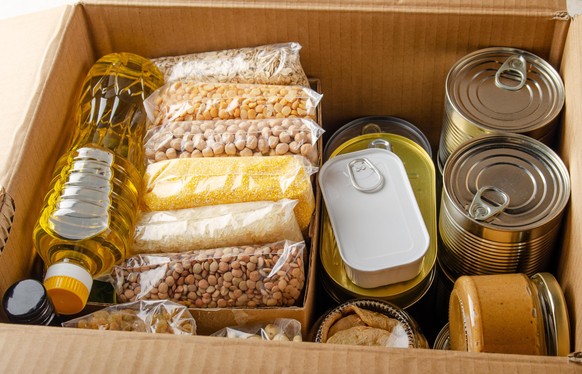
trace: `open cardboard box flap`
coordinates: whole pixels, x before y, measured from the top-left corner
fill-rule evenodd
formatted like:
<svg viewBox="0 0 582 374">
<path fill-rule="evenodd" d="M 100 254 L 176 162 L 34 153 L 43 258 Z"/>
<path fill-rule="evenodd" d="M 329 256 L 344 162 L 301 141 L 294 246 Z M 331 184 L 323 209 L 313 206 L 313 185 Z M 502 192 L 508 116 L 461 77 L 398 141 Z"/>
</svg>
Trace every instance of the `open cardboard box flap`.
<svg viewBox="0 0 582 374">
<path fill-rule="evenodd" d="M 21 373 L 40 369 L 47 372 L 131 372 L 162 373 L 191 371 L 212 373 L 235 372 L 271 373 L 284 371 L 318 373 L 373 372 L 448 373 L 512 372 L 529 373 L 541 370 L 552 373 L 574 371 L 578 365 L 569 363 L 567 358 L 490 354 L 473 354 L 456 352 L 413 349 L 407 350 L 372 347 L 336 346 L 313 343 L 248 342 L 234 339 L 140 334 L 123 332 L 33 327 L 22 328 L 11 325 L 3 325 L 0 329 L 0 357 L 10 371 Z"/>
<path fill-rule="evenodd" d="M 0 104 L 3 135 L 0 140 L 0 182 L 15 201 L 16 213 L 7 244 L 0 255 L 0 294 L 15 281 L 27 275 L 32 265 L 31 232 L 55 164 L 69 137 L 74 104 L 85 72 L 99 56 L 112 51 L 129 51 L 151 57 L 298 40 L 303 46 L 302 61 L 308 75 L 320 79 L 324 90 L 324 126 L 330 133 L 352 118 L 375 114 L 391 114 L 411 120 L 428 136 L 434 148 L 438 143 L 443 108 L 444 80 L 451 65 L 466 53 L 489 46 L 511 46 L 530 50 L 559 67 L 566 84 L 566 103 L 560 151 L 571 173 L 572 193 L 557 270 L 569 307 L 574 350 L 582 350 L 582 290 L 582 252 L 577 249 L 582 245 L 580 186 L 582 155 L 580 150 L 582 110 L 582 26 L 580 20 L 567 17 L 565 1 L 494 1 L 487 4 L 466 0 L 452 2 L 353 0 L 349 2 L 300 0 L 292 2 L 260 1 L 195 2 L 141 0 L 139 4 L 123 2 L 87 2 L 0 22 L 0 35 L 4 56 L 0 76 L 5 87 Z M 0 324 L 0 361 L 19 372 L 39 369 L 73 371 L 92 369 L 100 371 L 118 370 L 177 371 L 184 367 L 214 370 L 273 371 L 287 367 L 302 371 L 391 370 L 416 372 L 547 371 L 574 371 L 582 368 L 562 358 L 332 346 L 310 344 L 252 343 L 200 337 L 153 336 L 136 334 L 19 326 Z"/>
</svg>

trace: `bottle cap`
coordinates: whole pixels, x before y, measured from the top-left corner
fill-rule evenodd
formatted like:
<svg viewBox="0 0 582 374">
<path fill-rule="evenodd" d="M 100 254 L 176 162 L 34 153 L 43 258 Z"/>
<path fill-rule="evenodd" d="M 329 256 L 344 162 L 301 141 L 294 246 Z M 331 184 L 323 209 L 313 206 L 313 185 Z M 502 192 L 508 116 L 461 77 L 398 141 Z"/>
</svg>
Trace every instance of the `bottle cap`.
<svg viewBox="0 0 582 374">
<path fill-rule="evenodd" d="M 81 312 L 86 304 L 93 281 L 90 272 L 81 267 L 72 263 L 62 262 L 49 266 L 44 280 L 44 284 L 48 294 L 52 301 L 57 313 L 66 315 L 75 314 Z"/>
<path fill-rule="evenodd" d="M 9 321 L 13 323 L 28 324 L 49 324 L 54 316 L 54 309 L 42 284 L 38 281 L 34 279 L 25 279 L 12 284 L 3 296 L 2 303 L 4 311 Z"/>
</svg>

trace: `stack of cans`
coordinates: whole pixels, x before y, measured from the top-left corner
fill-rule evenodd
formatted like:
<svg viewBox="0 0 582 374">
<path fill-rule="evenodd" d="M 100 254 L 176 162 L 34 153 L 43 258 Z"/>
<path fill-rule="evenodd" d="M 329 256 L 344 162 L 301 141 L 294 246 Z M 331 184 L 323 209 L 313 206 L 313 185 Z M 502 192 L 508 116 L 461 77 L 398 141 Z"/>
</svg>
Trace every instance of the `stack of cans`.
<svg viewBox="0 0 582 374">
<path fill-rule="evenodd" d="M 442 246 L 439 255 L 439 265 L 454 279 L 462 275 L 492 274 L 521 272 L 529 275 L 546 270 L 555 247 L 563 213 L 569 198 L 570 184 L 567 169 L 556 153 L 550 147 L 556 132 L 557 119 L 564 102 L 564 88 L 559 74 L 544 60 L 526 51 L 510 48 L 489 48 L 469 54 L 454 65 L 447 76 L 444 120 L 437 160 L 438 167 L 442 174 L 442 192 L 439 220 L 439 229 Z"/>
<path fill-rule="evenodd" d="M 319 256 L 322 269 L 319 273 L 321 284 L 333 301 L 341 303 L 354 298 L 374 298 L 391 302 L 402 308 L 408 308 L 416 304 L 428 292 L 436 276 L 437 238 L 436 192 L 434 163 L 431 158 L 431 148 L 426 136 L 415 126 L 401 118 L 386 116 L 375 116 L 357 119 L 345 125 L 335 132 L 327 143 L 324 153 L 325 160 L 333 159 L 337 156 L 348 154 L 370 148 L 376 148 L 388 144 L 392 152 L 402 160 L 430 238 L 429 246 L 420 266 L 420 272 L 411 279 L 383 286 L 368 288 L 360 286 L 352 281 L 346 272 L 338 247 L 327 209 L 323 206 L 321 223 Z M 386 237 L 384 241 L 389 250 L 390 237 Z"/>
</svg>

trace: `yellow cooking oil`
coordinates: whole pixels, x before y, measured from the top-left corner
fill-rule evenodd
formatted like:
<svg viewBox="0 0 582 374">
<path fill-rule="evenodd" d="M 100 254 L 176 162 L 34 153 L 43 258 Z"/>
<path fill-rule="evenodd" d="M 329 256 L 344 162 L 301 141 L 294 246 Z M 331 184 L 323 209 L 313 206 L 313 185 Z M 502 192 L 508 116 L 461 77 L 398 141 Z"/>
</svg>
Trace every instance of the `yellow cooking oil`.
<svg viewBox="0 0 582 374">
<path fill-rule="evenodd" d="M 124 259 L 128 251 L 138 213 L 139 198 L 145 165 L 143 142 L 147 119 L 143 106 L 144 99 L 163 84 L 163 75 L 148 59 L 129 53 L 112 53 L 101 58 L 92 67 L 84 80 L 75 118 L 76 124 L 71 144 L 63 156 L 57 162 L 51 183 L 38 221 L 35 226 L 33 238 L 35 248 L 47 266 L 44 285 L 59 314 L 72 314 L 80 312 L 85 306 L 92 284 L 92 279 L 108 272 L 116 264 Z"/>
</svg>

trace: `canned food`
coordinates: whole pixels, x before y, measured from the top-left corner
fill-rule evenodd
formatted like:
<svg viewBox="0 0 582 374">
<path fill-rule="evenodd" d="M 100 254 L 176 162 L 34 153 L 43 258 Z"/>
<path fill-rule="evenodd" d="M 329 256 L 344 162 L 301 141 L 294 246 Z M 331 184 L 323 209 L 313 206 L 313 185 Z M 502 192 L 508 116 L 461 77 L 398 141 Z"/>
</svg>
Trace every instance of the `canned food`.
<svg viewBox="0 0 582 374">
<path fill-rule="evenodd" d="M 544 144 L 527 136 L 507 133 L 495 135 L 485 135 L 466 142 L 452 154 L 445 165 L 439 222 L 439 231 L 443 246 L 439 258 L 444 269 L 455 279 L 461 275 L 508 273 L 520 272 L 530 275 L 545 270 L 555 245 L 565 207 L 569 199 L 570 183 L 567 169 L 557 154 Z"/>
<path fill-rule="evenodd" d="M 374 345 L 398 348 L 428 348 L 428 343 L 416 321 L 406 312 L 397 306 L 385 301 L 365 299 L 354 299 L 346 302 L 334 308 L 322 316 L 315 325 L 316 330 L 313 339 L 316 343 L 362 345 Z"/>
<path fill-rule="evenodd" d="M 523 274 L 508 274 L 460 277 L 456 282 L 450 298 L 449 314 L 450 344 L 452 350 L 475 352 L 508 353 L 536 355 L 565 356 L 570 352 L 569 325 L 567 309 L 563 293 L 556 279 L 550 273 L 538 273 L 529 278 Z"/>
<path fill-rule="evenodd" d="M 353 283 L 364 288 L 373 288 L 410 280 L 420 272 L 423 259 L 427 251 L 430 239 L 402 161 L 392 151 L 372 148 L 336 156 L 325 163 L 319 173 L 319 183 L 347 275 Z"/>
<path fill-rule="evenodd" d="M 530 136 L 551 146 L 553 140 L 558 116 L 564 104 L 564 85 L 557 71 L 547 62 L 532 53 L 514 48 L 488 48 L 473 52 L 459 60 L 449 71 L 446 82 L 445 109 L 437 162 L 441 170 L 450 154 L 462 143 L 474 137 L 485 134 L 504 132 L 517 133 Z"/>
<path fill-rule="evenodd" d="M 450 336 L 449 325 L 448 323 L 444 325 L 444 326 L 440 331 L 435 340 L 433 345 L 433 349 L 440 350 L 449 350 L 451 349 L 450 344 Z"/>
<path fill-rule="evenodd" d="M 337 245 L 330 221 L 325 206 L 322 210 L 320 233 L 320 262 L 323 268 L 320 277 L 322 283 L 332 298 L 338 302 L 342 302 L 355 297 L 370 297 L 389 301 L 403 308 L 409 307 L 418 301 L 429 289 L 435 277 L 435 271 L 434 267 L 437 255 L 436 206 L 434 167 L 433 162 L 423 148 L 411 140 L 398 135 L 384 133 L 363 135 L 350 140 L 338 147 L 330 156 L 334 157 L 338 154 L 342 154 L 365 149 L 379 140 L 386 140 L 390 143 L 392 150 L 403 162 L 416 199 L 430 238 L 429 246 L 422 262 L 419 274 L 410 280 L 376 288 L 365 288 L 355 285 L 347 276 Z"/>
<path fill-rule="evenodd" d="M 384 133 L 402 136 L 411 140 L 418 144 L 432 157 L 432 149 L 428 140 L 424 134 L 413 124 L 401 118 L 389 116 L 368 116 L 356 119 L 346 124 L 333 133 L 333 134 L 327 142 L 324 151 L 324 160 L 328 160 L 332 155 L 336 149 L 350 140 L 361 135 L 372 134 L 380 134 Z"/>
</svg>

